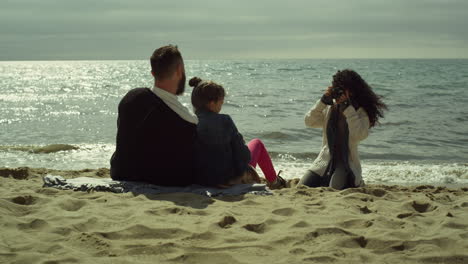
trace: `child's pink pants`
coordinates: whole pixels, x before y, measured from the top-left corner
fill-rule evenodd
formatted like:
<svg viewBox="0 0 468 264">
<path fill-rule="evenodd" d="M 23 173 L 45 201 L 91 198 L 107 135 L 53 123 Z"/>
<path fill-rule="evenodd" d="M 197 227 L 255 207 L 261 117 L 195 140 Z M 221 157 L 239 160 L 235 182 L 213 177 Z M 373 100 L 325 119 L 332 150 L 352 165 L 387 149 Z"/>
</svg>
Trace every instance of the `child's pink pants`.
<svg viewBox="0 0 468 264">
<path fill-rule="evenodd" d="M 248 143 L 248 147 L 251 153 L 251 160 L 249 164 L 255 168 L 257 164 L 258 164 L 266 178 L 269 182 L 275 182 L 277 175 L 272 163 L 271 159 L 262 141 L 256 138 L 252 140 Z"/>
</svg>

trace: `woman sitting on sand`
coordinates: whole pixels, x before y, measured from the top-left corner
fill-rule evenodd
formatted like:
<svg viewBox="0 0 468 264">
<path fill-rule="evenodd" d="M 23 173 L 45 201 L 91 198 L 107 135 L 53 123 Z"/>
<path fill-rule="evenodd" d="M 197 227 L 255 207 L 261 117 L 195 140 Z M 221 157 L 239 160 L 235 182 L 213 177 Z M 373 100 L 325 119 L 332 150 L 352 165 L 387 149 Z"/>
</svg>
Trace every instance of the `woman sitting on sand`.
<svg viewBox="0 0 468 264">
<path fill-rule="evenodd" d="M 358 143 L 368 137 L 369 129 L 373 127 L 383 115 L 383 111 L 388 107 L 381 101 L 381 97 L 375 94 L 367 83 L 355 71 L 346 69 L 338 72 L 333 76 L 332 86 L 328 88 L 320 99 L 305 116 L 305 126 L 316 128 L 323 128 L 322 148 L 318 156 L 312 164 L 312 168 L 308 170 L 299 183 L 311 187 L 325 186 L 340 189 L 363 186 L 362 174 L 358 150 Z"/>
<path fill-rule="evenodd" d="M 268 153 L 263 144 L 259 139 L 254 139 L 246 146 L 242 136 L 238 131 L 233 121 L 229 115 L 219 114 L 224 102 L 225 92 L 224 88 L 220 85 L 210 81 L 203 81 L 199 78 L 195 77 L 189 81 L 189 85 L 194 88 L 192 92 L 191 99 L 196 114 L 198 118 L 196 148 L 197 155 L 195 159 L 196 163 L 195 167 L 198 175 L 197 183 L 209 186 L 224 187 L 228 187 L 235 184 L 260 182 L 260 179 L 255 170 L 257 163 L 262 170 L 270 188 L 277 188 L 286 187 L 286 181 L 276 173 Z"/>
</svg>

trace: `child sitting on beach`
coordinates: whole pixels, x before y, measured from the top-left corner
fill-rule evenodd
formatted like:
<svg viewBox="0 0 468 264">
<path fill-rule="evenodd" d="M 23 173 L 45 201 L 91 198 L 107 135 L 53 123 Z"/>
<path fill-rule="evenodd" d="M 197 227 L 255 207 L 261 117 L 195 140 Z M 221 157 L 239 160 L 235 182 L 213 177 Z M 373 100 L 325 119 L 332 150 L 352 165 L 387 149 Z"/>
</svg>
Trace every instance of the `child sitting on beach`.
<svg viewBox="0 0 468 264">
<path fill-rule="evenodd" d="M 238 131 L 233 121 L 229 115 L 219 114 L 224 103 L 225 91 L 222 86 L 211 81 L 202 81 L 199 77 L 194 77 L 189 81 L 189 85 L 194 88 L 191 97 L 192 104 L 199 120 L 197 128 L 196 152 L 195 165 L 197 177 L 197 183 L 208 186 L 225 187 L 231 186 L 235 184 L 260 182 L 260 179 L 255 170 L 257 163 L 262 170 L 268 183 L 266 184 L 273 189 L 286 187 L 286 183 L 284 179 L 277 174 L 274 168 L 269 155 L 263 143 L 258 139 L 254 139 L 246 145 L 242 135 Z"/>
</svg>

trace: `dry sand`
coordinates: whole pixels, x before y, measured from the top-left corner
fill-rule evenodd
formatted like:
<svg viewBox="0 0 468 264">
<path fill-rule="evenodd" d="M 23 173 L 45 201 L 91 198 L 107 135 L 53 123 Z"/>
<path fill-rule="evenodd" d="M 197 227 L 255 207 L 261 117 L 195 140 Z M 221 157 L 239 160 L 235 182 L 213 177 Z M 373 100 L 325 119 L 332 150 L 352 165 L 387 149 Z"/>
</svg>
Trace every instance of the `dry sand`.
<svg viewBox="0 0 468 264">
<path fill-rule="evenodd" d="M 48 173 L 70 177 L 86 176 L 99 177 L 109 177 L 108 169 L 73 171 L 62 171 L 28 168 L 8 169 L 2 168 L 0 172 L 0 225 L 0 263 L 270 263 L 468 263 L 468 188 L 451 189 L 431 186 L 408 187 L 396 186 L 375 186 L 337 191 L 327 188 L 290 188 L 274 191 L 274 196 L 261 196 L 251 195 L 216 198 L 180 193 L 157 195 L 116 194 L 104 192 L 80 192 L 42 188 L 42 176 Z"/>
</svg>

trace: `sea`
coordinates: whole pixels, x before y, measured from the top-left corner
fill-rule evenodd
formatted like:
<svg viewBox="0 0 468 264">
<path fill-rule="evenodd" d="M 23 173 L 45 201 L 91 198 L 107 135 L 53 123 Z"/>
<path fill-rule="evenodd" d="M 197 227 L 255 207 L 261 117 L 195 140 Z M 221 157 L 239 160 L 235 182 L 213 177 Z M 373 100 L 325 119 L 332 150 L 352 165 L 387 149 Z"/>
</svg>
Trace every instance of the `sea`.
<svg viewBox="0 0 468 264">
<path fill-rule="evenodd" d="M 364 180 L 371 184 L 439 184 L 468 185 L 468 60 L 444 59 L 314 59 L 310 60 L 185 60 L 187 80 L 194 76 L 220 83 L 227 91 L 222 113 L 230 115 L 247 142 L 256 137 L 263 141 L 272 157 L 276 170 L 282 170 L 284 178 L 297 178 L 303 175 L 319 152 L 322 141 L 322 129 L 305 128 L 304 116 L 331 83 L 332 76 L 340 69 L 353 69 L 359 73 L 383 99 L 389 108 L 379 125 L 372 128 L 369 137 L 360 143 L 359 148 Z M 119 101 L 130 89 L 138 87 L 151 87 L 153 82 L 148 61 L 140 60 L 120 61 L 0 61 L 0 167 L 37 167 L 55 169 L 77 170 L 109 167 L 109 160 L 115 148 L 117 109 Z M 190 98 L 191 88 L 186 84 L 186 91 L 179 99 L 191 110 Z"/>
</svg>

